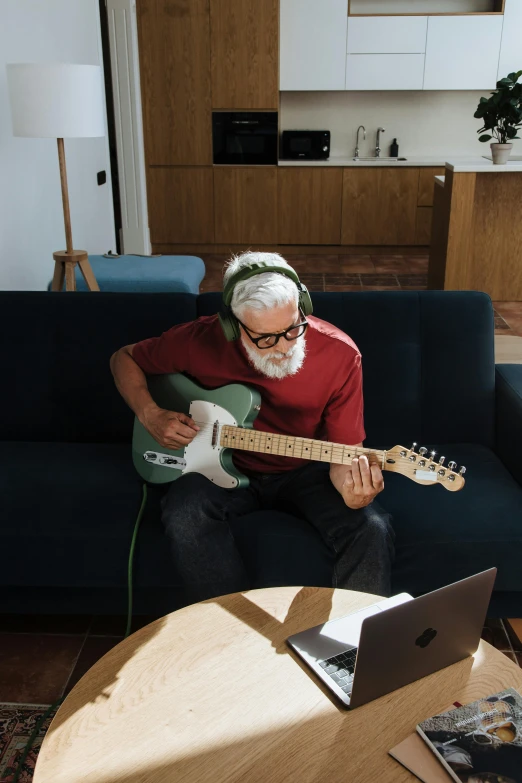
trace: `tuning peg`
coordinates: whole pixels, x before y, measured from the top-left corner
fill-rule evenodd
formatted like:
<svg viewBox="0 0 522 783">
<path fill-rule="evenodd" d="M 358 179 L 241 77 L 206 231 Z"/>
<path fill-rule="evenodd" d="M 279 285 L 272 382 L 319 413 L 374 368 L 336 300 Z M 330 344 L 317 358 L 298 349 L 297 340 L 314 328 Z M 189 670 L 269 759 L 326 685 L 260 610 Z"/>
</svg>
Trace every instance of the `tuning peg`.
<svg viewBox="0 0 522 783">
<path fill-rule="evenodd" d="M 434 460 L 436 455 L 436 451 L 434 450 L 433 449 L 430 453 L 430 457 L 433 462 Z"/>
<path fill-rule="evenodd" d="M 460 471 L 459 469 L 459 473 L 462 477 L 466 471 L 466 467 L 465 466 L 461 466 Z"/>
<path fill-rule="evenodd" d="M 445 460 L 445 456 L 441 456 L 439 460 L 439 463 L 442 467 L 444 464 Z"/>
<path fill-rule="evenodd" d="M 411 447 L 410 450 L 410 451 L 414 452 L 417 446 L 417 443 L 415 442 L 413 442 Z"/>
<path fill-rule="evenodd" d="M 422 447 L 419 449 L 419 453 L 422 457 L 423 456 L 427 453 L 428 449 L 426 447 Z"/>
<path fill-rule="evenodd" d="M 457 463 L 453 461 L 450 461 L 448 464 L 449 469 L 452 471 L 454 471 L 457 466 Z"/>
</svg>

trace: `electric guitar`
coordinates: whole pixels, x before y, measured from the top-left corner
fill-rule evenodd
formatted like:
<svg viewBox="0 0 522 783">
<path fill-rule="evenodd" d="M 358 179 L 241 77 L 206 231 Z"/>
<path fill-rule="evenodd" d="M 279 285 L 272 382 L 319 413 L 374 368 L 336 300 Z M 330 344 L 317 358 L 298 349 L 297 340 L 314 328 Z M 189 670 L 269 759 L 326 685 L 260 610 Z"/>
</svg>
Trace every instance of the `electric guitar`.
<svg viewBox="0 0 522 783">
<path fill-rule="evenodd" d="M 232 450 L 246 450 L 332 463 L 349 465 L 354 457 L 367 455 L 370 464 L 375 463 L 383 470 L 399 473 L 422 485 L 441 484 L 446 490 L 457 491 L 464 486 L 465 466 L 455 473 L 456 463 L 450 462 L 446 469 L 443 456 L 438 462 L 427 456 L 426 447 L 415 451 L 416 443 L 409 449 L 399 445 L 384 451 L 255 430 L 252 425 L 261 406 L 261 397 L 257 391 L 245 385 L 231 384 L 212 390 L 206 390 L 182 374 L 169 374 L 149 377 L 148 384 L 152 398 L 161 408 L 191 415 L 200 430 L 188 446 L 177 450 L 170 450 L 157 443 L 139 421 L 135 418 L 132 447 L 134 464 L 140 476 L 148 482 L 158 484 L 170 482 L 189 472 L 201 473 L 217 485 L 228 489 L 247 487 L 250 480 L 236 469 L 232 460 Z"/>
</svg>

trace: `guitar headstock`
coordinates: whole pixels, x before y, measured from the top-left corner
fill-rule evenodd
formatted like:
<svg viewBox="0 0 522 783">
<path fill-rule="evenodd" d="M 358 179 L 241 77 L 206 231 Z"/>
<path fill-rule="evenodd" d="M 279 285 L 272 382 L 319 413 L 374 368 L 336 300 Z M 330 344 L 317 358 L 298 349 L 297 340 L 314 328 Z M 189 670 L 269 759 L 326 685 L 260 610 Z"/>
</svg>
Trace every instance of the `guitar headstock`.
<svg viewBox="0 0 522 783">
<path fill-rule="evenodd" d="M 415 442 L 410 449 L 398 445 L 386 451 L 386 457 L 384 466 L 386 470 L 400 473 L 416 482 L 423 485 L 440 484 L 449 491 L 457 491 L 463 488 L 465 481 L 463 476 L 467 469 L 463 466 L 456 472 L 457 466 L 455 462 L 451 461 L 444 467 L 445 457 L 441 456 L 436 462 L 435 458 L 436 454 L 434 451 L 430 452 L 425 447 L 421 447 L 417 453 L 416 449 L 417 444 Z"/>
</svg>

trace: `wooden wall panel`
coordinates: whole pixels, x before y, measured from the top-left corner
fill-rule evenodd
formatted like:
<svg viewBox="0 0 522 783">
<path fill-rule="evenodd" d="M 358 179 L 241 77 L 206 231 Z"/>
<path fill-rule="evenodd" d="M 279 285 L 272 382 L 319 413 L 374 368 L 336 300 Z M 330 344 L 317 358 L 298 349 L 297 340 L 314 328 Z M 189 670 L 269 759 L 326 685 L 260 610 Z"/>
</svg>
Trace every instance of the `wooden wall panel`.
<svg viewBox="0 0 522 783">
<path fill-rule="evenodd" d="M 137 13 L 146 163 L 150 165 L 212 164 L 211 140 L 210 61 L 210 21 L 209 0 L 137 0 Z"/>
<path fill-rule="evenodd" d="M 255 243 L 266 244 L 277 243 L 277 167 L 237 167 L 214 167 L 214 199 L 215 243 Z"/>
<path fill-rule="evenodd" d="M 278 67 L 279 45 L 279 0 L 210 0 L 212 87 L 212 109 L 277 109 L 279 102 L 279 71 Z"/>
<path fill-rule="evenodd" d="M 203 243 L 214 242 L 213 189 L 213 167 L 151 167 L 148 171 L 148 196 L 151 243 Z"/>
<path fill-rule="evenodd" d="M 415 168 L 367 168 L 358 169 L 352 168 L 344 168 L 343 178 L 342 245 L 386 245 L 415 244 L 415 234 L 419 170 Z"/>
<path fill-rule="evenodd" d="M 420 167 L 419 172 L 419 184 L 417 205 L 426 207 L 433 206 L 434 194 L 434 177 L 445 174 L 445 167 Z"/>
<path fill-rule="evenodd" d="M 295 167 L 279 167 L 278 175 L 279 244 L 327 244 L 334 245 L 339 244 L 341 232 L 342 176 L 342 169 L 335 168 Z"/>
</svg>

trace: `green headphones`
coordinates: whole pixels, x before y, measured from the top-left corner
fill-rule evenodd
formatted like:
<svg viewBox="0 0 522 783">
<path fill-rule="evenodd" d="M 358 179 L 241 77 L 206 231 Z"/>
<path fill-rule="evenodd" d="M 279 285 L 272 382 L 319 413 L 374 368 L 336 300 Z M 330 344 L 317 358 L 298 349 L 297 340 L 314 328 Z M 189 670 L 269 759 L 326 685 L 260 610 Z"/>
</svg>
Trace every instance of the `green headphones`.
<svg viewBox="0 0 522 783">
<path fill-rule="evenodd" d="M 239 324 L 231 309 L 230 305 L 235 286 L 242 281 L 259 274 L 272 272 L 284 275 L 289 278 L 295 283 L 298 290 L 298 306 L 306 317 L 313 312 L 312 300 L 307 288 L 300 281 L 294 270 L 290 268 L 270 265 L 263 262 L 256 262 L 244 267 L 231 277 L 224 288 L 223 295 L 222 307 L 218 317 L 227 341 L 233 341 L 240 338 L 240 329 Z"/>
</svg>

